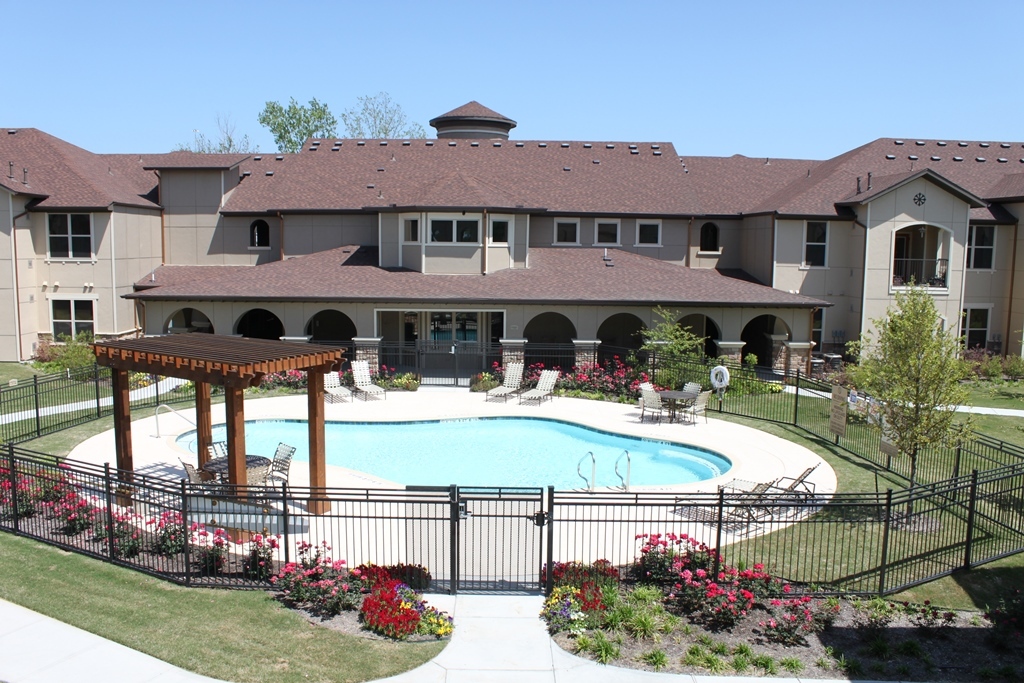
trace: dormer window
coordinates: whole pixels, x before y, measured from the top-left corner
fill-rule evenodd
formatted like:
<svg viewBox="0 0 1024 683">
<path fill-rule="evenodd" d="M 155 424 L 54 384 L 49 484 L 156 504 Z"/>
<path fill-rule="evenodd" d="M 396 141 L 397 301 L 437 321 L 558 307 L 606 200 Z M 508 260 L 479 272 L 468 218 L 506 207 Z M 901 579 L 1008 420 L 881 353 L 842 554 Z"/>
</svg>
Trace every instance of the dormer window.
<svg viewBox="0 0 1024 683">
<path fill-rule="evenodd" d="M 249 245 L 249 249 L 270 249 L 270 244 L 269 238 L 270 230 L 268 223 L 261 219 L 252 222 L 250 226 Z"/>
</svg>

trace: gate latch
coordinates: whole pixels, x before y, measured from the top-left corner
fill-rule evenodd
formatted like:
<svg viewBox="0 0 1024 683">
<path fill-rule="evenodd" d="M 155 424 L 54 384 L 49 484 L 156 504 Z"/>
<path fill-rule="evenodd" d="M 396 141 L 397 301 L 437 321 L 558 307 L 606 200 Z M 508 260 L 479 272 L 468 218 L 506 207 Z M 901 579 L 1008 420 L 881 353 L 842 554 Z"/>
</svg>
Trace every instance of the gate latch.
<svg viewBox="0 0 1024 683">
<path fill-rule="evenodd" d="M 538 511 L 532 515 L 530 517 L 536 526 L 541 527 L 545 526 L 547 519 L 547 513 L 544 510 Z"/>
<path fill-rule="evenodd" d="M 465 519 L 469 517 L 473 514 L 472 511 L 467 508 L 466 502 L 459 502 L 458 507 L 459 519 Z"/>
</svg>

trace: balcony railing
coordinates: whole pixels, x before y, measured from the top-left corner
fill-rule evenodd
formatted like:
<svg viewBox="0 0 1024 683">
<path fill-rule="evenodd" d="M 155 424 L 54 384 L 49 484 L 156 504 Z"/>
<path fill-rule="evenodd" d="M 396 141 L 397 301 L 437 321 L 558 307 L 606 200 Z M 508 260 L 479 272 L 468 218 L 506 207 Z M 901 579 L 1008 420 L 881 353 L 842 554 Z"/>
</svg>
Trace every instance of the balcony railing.
<svg viewBox="0 0 1024 683">
<path fill-rule="evenodd" d="M 912 282 L 918 285 L 937 288 L 948 288 L 948 259 L 894 259 L 893 266 L 892 284 L 894 287 L 909 286 Z"/>
</svg>

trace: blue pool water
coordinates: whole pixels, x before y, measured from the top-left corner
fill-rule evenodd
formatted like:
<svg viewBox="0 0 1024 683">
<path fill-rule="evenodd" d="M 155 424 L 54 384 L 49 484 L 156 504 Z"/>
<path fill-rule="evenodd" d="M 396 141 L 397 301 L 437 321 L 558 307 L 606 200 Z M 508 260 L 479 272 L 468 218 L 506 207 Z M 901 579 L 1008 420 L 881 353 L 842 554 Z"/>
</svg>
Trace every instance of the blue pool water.
<svg viewBox="0 0 1024 683">
<path fill-rule="evenodd" d="M 401 484 L 484 486 L 554 486 L 560 490 L 586 487 L 577 474 L 577 463 L 586 456 L 582 471 L 588 478 L 592 475 L 588 451 L 593 453 L 597 462 L 596 485 L 602 487 L 618 486 L 621 482 L 613 470 L 623 451 L 628 451 L 632 462 L 631 485 L 675 485 L 705 480 L 721 475 L 733 465 L 721 454 L 691 446 L 619 435 L 556 420 L 532 418 L 479 418 L 454 420 L 376 423 L 326 422 L 326 463 L 363 472 Z M 304 420 L 259 420 L 245 422 L 247 453 L 272 456 L 279 441 L 296 447 L 295 461 L 308 461 L 308 430 Z M 177 438 L 178 444 L 194 452 L 197 438 L 193 430 Z M 214 426 L 213 440 L 226 440 L 225 425 Z M 625 476 L 627 459 L 621 458 L 619 470 Z"/>
</svg>

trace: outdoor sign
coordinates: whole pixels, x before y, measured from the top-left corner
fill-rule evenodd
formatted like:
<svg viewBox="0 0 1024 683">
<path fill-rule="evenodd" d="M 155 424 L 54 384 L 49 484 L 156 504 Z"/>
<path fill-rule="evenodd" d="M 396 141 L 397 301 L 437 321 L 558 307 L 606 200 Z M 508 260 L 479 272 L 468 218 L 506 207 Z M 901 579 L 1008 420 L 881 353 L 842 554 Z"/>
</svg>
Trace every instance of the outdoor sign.
<svg viewBox="0 0 1024 683">
<path fill-rule="evenodd" d="M 847 414 L 849 395 L 849 390 L 844 387 L 837 385 L 832 386 L 830 425 L 830 430 L 838 436 L 845 437 L 846 433 Z"/>
<path fill-rule="evenodd" d="M 884 416 L 879 415 L 879 424 L 881 431 L 880 452 L 883 454 L 891 457 L 899 455 L 899 451 L 888 433 L 885 422 Z"/>
</svg>

